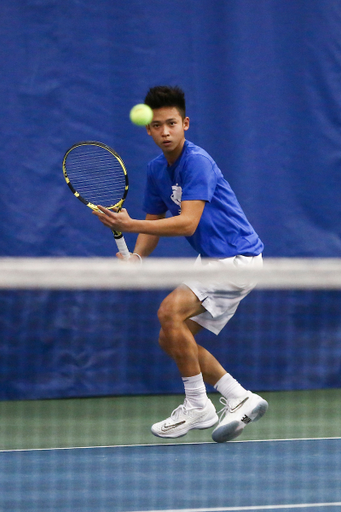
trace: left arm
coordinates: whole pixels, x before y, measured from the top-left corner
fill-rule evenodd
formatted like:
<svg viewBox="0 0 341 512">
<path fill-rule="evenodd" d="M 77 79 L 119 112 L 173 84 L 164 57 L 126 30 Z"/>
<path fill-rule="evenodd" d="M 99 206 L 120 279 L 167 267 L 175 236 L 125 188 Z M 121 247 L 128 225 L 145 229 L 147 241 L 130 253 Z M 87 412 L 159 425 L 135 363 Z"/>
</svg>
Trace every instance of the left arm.
<svg viewBox="0 0 341 512">
<path fill-rule="evenodd" d="M 100 212 L 93 212 L 101 221 L 104 225 L 114 230 L 123 232 L 138 233 L 165 237 L 172 236 L 189 236 L 193 235 L 198 225 L 205 206 L 205 201 L 201 200 L 189 200 L 181 202 L 181 214 L 177 216 L 152 220 L 142 220 L 132 219 L 125 208 L 118 212 L 114 212 L 99 206 Z"/>
</svg>

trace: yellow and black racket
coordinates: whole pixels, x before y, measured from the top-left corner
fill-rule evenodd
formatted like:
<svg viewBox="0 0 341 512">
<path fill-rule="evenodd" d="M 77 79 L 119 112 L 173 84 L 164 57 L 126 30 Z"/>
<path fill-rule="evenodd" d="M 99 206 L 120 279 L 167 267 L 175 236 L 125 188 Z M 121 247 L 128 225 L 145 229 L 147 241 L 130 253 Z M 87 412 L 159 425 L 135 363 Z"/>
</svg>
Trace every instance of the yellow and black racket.
<svg viewBox="0 0 341 512">
<path fill-rule="evenodd" d="M 111 148 L 103 143 L 92 141 L 85 141 L 75 144 L 66 151 L 63 160 L 63 173 L 66 181 L 69 187 L 75 196 L 87 206 L 93 210 L 98 211 L 97 205 L 101 205 L 108 209 L 113 209 L 120 210 L 127 195 L 128 189 L 128 175 L 123 161 L 119 155 Z M 123 236 L 121 232 L 113 231 L 118 249 L 125 259 L 129 258 L 130 254 Z"/>
</svg>

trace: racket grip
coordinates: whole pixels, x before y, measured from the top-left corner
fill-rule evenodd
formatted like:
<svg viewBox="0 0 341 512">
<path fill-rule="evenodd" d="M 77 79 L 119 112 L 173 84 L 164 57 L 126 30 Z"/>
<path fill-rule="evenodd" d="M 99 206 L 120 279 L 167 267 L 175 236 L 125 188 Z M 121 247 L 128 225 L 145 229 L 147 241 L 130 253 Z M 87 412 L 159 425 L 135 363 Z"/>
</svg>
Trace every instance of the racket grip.
<svg viewBox="0 0 341 512">
<path fill-rule="evenodd" d="M 122 233 L 117 232 L 113 232 L 117 246 L 119 251 L 122 255 L 125 260 L 128 260 L 130 257 L 130 253 Z"/>
</svg>

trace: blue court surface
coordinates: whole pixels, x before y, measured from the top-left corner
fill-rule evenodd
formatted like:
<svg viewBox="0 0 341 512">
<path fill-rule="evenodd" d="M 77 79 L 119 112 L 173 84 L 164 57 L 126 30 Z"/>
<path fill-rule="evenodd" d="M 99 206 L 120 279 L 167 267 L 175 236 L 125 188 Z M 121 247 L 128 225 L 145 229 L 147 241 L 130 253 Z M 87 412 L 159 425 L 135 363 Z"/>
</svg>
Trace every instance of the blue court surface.
<svg viewBox="0 0 341 512">
<path fill-rule="evenodd" d="M 79 512 L 178 511 L 206 512 L 254 510 L 318 510 L 325 512 L 341 510 L 341 438 L 233 442 L 225 444 L 204 443 L 200 444 L 180 444 L 83 448 L 50 450 L 4 451 L 0 453 L 0 512 L 20 512 L 24 511 L 49 512 Z"/>
</svg>

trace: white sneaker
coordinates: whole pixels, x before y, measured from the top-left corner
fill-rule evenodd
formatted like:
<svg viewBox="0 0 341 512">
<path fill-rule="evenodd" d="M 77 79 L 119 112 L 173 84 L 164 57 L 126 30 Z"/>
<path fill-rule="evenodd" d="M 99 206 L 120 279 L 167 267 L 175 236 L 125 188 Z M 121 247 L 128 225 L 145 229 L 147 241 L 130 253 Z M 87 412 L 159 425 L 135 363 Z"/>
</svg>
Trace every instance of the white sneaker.
<svg viewBox="0 0 341 512">
<path fill-rule="evenodd" d="M 212 439 L 216 442 L 220 443 L 232 440 L 239 436 L 247 424 L 258 420 L 265 414 L 268 408 L 268 403 L 261 397 L 249 391 L 245 398 L 241 399 L 237 399 L 229 401 L 223 397 L 220 398 L 220 402 L 224 405 L 223 409 L 218 413 L 221 413 L 219 424 L 212 433 Z"/>
<path fill-rule="evenodd" d="M 188 401 L 185 399 L 184 403 L 175 409 L 172 413 L 170 417 L 160 422 L 154 424 L 151 428 L 152 433 L 156 436 L 164 438 L 177 438 L 186 435 L 189 430 L 194 429 L 205 429 L 214 426 L 219 419 L 214 406 L 210 399 L 207 400 L 207 405 L 203 408 L 194 408 L 190 407 Z"/>
</svg>

